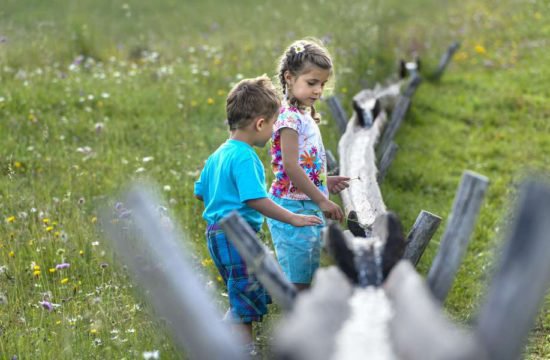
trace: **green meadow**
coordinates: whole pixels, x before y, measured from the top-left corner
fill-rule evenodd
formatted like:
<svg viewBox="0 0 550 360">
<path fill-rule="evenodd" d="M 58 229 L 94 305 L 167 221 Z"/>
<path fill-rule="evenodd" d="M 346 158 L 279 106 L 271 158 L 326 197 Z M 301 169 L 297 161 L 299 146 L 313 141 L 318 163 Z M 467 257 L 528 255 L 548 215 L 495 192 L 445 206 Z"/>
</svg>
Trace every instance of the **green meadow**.
<svg viewBox="0 0 550 360">
<path fill-rule="evenodd" d="M 549 1 L 463 1 L 459 2 L 375 0 L 234 2 L 186 0 L 72 1 L 0 0 L 0 359 L 135 359 L 158 349 L 161 359 L 181 358 L 164 325 L 136 290 L 122 264 L 113 256 L 100 229 L 98 208 L 106 203 L 114 206 L 125 187 L 133 180 L 148 179 L 157 184 L 164 205 L 186 234 L 195 267 L 223 311 L 226 299 L 205 245 L 201 203 L 192 198 L 193 184 L 206 157 L 227 138 L 224 113 L 225 98 L 230 87 L 242 78 L 274 73 L 278 57 L 292 41 L 309 35 L 323 40 L 333 56 L 336 71 L 331 89 L 351 115 L 351 97 L 361 90 L 394 75 L 397 59 L 420 55 L 425 80 L 414 96 L 412 106 L 396 139 L 400 149 L 381 187 L 386 204 L 401 217 L 405 230 L 410 228 L 421 208 L 442 216 L 444 220 L 419 264 L 419 273 L 426 274 L 436 253 L 463 170 L 469 169 L 488 177 L 491 181 L 469 247 L 444 308 L 453 321 L 467 325 L 473 323 L 501 243 L 506 236 L 519 185 L 530 174 L 550 175 L 550 15 Z M 545 299 L 524 353 L 527 359 L 550 358 L 550 298 Z M 326 104 L 319 104 L 324 119 L 321 126 L 326 147 L 337 154 L 338 130 Z M 428 80 L 444 50 L 456 39 L 462 44 L 440 82 Z M 265 354 L 271 328 L 281 314 L 276 305 L 268 319 L 257 328 Z M 267 149 L 257 150 L 267 166 Z"/>
</svg>

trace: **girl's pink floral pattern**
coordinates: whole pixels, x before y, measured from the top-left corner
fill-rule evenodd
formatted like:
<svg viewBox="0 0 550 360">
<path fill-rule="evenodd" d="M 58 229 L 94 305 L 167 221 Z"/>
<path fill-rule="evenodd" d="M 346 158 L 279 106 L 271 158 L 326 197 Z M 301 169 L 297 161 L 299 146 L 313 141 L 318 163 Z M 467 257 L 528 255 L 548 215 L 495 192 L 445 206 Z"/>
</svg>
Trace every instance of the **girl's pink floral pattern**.
<svg viewBox="0 0 550 360">
<path fill-rule="evenodd" d="M 319 189 L 323 193 L 328 197 L 326 166 L 326 158 L 325 151 L 320 131 L 317 124 L 309 114 L 303 114 L 295 107 L 283 103 L 277 120 L 274 125 L 274 132 L 272 138 L 272 143 L 270 151 L 272 158 L 271 164 L 275 177 L 270 189 L 270 193 L 277 197 L 295 200 L 309 200 L 308 196 L 300 191 L 295 187 L 283 168 L 280 140 L 280 129 L 285 127 L 290 128 L 298 132 L 299 144 L 299 163 L 310 179 Z"/>
</svg>

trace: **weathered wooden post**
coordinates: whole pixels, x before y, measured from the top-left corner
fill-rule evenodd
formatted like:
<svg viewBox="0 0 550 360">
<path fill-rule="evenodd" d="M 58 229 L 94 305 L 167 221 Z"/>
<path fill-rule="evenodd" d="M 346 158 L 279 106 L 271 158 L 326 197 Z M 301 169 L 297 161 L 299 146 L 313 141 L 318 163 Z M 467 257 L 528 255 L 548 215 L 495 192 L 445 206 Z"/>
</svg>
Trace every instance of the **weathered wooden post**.
<svg viewBox="0 0 550 360">
<path fill-rule="evenodd" d="M 389 168 L 395 157 L 398 150 L 398 146 L 392 141 L 388 147 L 382 155 L 379 165 L 379 171 L 377 175 L 377 183 L 381 184 Z"/>
<path fill-rule="evenodd" d="M 338 175 L 339 171 L 339 168 L 338 163 L 332 152 L 329 150 L 326 151 L 327 168 L 329 175 Z"/>
<path fill-rule="evenodd" d="M 341 133 L 343 134 L 346 130 L 348 118 L 343 108 L 339 99 L 335 96 L 331 96 L 326 99 L 326 101 L 331 111 Z"/>
<path fill-rule="evenodd" d="M 428 274 L 428 282 L 434 296 L 443 303 L 451 287 L 456 273 L 467 248 L 473 228 L 481 206 L 482 201 L 488 185 L 488 178 L 470 171 L 465 171 L 462 178 L 459 188 L 454 201 L 448 223 L 442 238 L 440 246 Z"/>
<path fill-rule="evenodd" d="M 411 263 L 406 260 L 402 260 L 394 267 L 385 284 L 384 288 L 392 304 L 394 315 L 390 322 L 390 330 L 392 345 L 400 360 L 482 360 L 487 359 L 484 349 L 473 335 L 466 330 L 457 326 L 445 316 L 441 308 L 441 304 L 432 295 L 421 276 L 417 273 Z"/>
<path fill-rule="evenodd" d="M 403 258 L 408 260 L 415 266 L 417 265 L 429 242 L 435 233 L 439 226 L 442 218 L 424 210 L 422 210 L 418 216 L 412 228 L 407 237 L 407 246 Z"/>
<path fill-rule="evenodd" d="M 380 158 L 385 153 L 393 140 L 404 119 L 407 112 L 410 106 L 412 97 L 420 84 L 421 84 L 422 80 L 420 76 L 415 74 L 411 79 L 405 89 L 402 95 L 398 97 L 397 103 L 391 114 L 391 116 L 382 136 L 379 144 L 377 148 L 377 152 Z"/>
<path fill-rule="evenodd" d="M 226 216 L 220 223 L 220 226 L 235 246 L 249 269 L 253 271 L 255 275 L 273 298 L 283 309 L 290 310 L 298 293 L 294 285 L 290 283 L 283 273 L 274 257 L 268 252 L 266 246 L 260 242 L 255 233 L 248 223 L 235 211 Z"/>
<path fill-rule="evenodd" d="M 170 230 L 163 226 L 157 208 L 159 202 L 152 199 L 144 189 L 136 187 L 127 194 L 127 202 L 133 213 L 129 220 L 116 223 L 112 221 L 111 211 L 103 210 L 101 223 L 105 228 L 114 248 L 116 254 L 128 268 L 132 276 L 141 287 L 157 313 L 166 322 L 177 345 L 192 359 L 226 359 L 239 360 L 246 356 L 238 345 L 241 341 L 221 320 L 222 316 L 215 307 L 212 300 L 205 290 L 205 286 L 199 282 L 195 271 L 189 263 L 185 249 L 176 229 Z"/>
<path fill-rule="evenodd" d="M 550 284 L 550 187 L 540 182 L 530 181 L 522 185 L 517 214 L 508 239 L 504 245 L 500 264 L 494 276 L 488 291 L 486 299 L 479 312 L 476 334 L 489 353 L 489 358 L 493 360 L 515 360 L 520 358 L 529 332 L 532 326 L 541 303 Z"/>
<path fill-rule="evenodd" d="M 315 273 L 312 286 L 309 290 L 300 294 L 297 298 L 294 307 L 291 312 L 287 313 L 276 326 L 273 339 L 273 349 L 277 359 L 308 360 L 330 360 L 334 352 L 336 335 L 350 312 L 349 299 L 353 292 L 352 285 L 335 266 L 321 268 Z"/>
<path fill-rule="evenodd" d="M 439 80 L 443 74 L 447 66 L 450 62 L 455 52 L 459 49 L 460 45 L 460 43 L 458 42 L 454 42 L 442 56 L 439 63 L 437 68 L 432 77 L 435 80 Z"/>
</svg>

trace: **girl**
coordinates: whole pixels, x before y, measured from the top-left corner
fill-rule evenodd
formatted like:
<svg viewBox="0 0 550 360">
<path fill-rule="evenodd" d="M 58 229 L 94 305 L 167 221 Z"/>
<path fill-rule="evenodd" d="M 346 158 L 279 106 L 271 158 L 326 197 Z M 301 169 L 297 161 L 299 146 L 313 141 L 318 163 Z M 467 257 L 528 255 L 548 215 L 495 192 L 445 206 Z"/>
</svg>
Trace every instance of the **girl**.
<svg viewBox="0 0 550 360">
<path fill-rule="evenodd" d="M 340 207 L 328 199 L 329 193 L 338 193 L 349 186 L 349 178 L 341 176 L 327 176 L 325 151 L 318 125 L 320 118 L 314 107 L 314 103 L 320 99 L 325 85 L 332 74 L 332 61 L 326 49 L 315 41 L 301 40 L 294 43 L 288 48 L 280 59 L 278 75 L 284 97 L 278 118 L 274 125 L 271 150 L 272 159 L 271 163 L 275 178 L 270 189 L 270 198 L 283 207 L 295 213 L 321 216 L 340 221 L 344 217 Z M 323 225 L 298 228 L 275 220 L 267 219 L 279 263 L 287 277 L 301 290 L 309 287 L 314 271 L 319 267 L 321 240 L 320 231 Z"/>
</svg>

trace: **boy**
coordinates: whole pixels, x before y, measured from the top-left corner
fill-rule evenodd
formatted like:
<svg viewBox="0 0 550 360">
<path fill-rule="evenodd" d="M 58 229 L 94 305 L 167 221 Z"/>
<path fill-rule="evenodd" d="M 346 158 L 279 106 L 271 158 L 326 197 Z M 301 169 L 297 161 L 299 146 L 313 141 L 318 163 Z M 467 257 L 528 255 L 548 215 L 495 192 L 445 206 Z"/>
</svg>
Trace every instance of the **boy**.
<svg viewBox="0 0 550 360">
<path fill-rule="evenodd" d="M 204 202 L 205 208 L 203 216 L 207 223 L 207 243 L 210 254 L 228 289 L 230 308 L 227 315 L 235 324 L 235 328 L 244 334 L 249 350 L 254 351 L 252 332 L 252 322 L 261 321 L 267 310 L 268 294 L 255 278 L 249 276 L 244 262 L 233 245 L 217 225 L 220 220 L 234 210 L 239 212 L 255 231 L 260 231 L 265 216 L 296 226 L 314 226 L 322 223 L 320 217 L 297 215 L 277 205 L 266 196 L 264 168 L 252 146 L 263 147 L 271 137 L 273 124 L 278 115 L 280 101 L 270 79 L 265 75 L 257 78 L 241 80 L 229 93 L 226 103 L 227 120 L 231 136 L 208 158 L 194 189 L 195 197 Z"/>
</svg>

